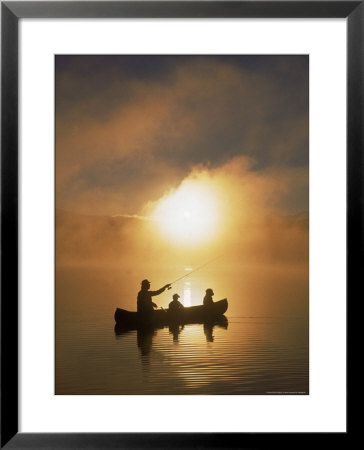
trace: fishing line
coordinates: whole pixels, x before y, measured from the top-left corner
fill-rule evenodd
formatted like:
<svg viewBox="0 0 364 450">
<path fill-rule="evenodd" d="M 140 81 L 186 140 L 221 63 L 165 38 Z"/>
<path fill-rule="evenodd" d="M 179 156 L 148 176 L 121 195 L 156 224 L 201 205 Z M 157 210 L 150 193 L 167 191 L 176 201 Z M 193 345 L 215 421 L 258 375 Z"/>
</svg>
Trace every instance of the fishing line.
<svg viewBox="0 0 364 450">
<path fill-rule="evenodd" d="M 189 276 L 193 273 L 201 269 L 212 262 L 221 257 L 223 255 L 218 255 L 220 256 L 214 257 L 214 258 L 199 266 L 197 268 L 182 276 L 173 281 L 174 282 L 169 283 L 170 285 L 174 284 L 178 281 L 179 281 L 184 278 Z M 171 287 L 167 288 L 170 289 L 171 289 Z"/>
</svg>

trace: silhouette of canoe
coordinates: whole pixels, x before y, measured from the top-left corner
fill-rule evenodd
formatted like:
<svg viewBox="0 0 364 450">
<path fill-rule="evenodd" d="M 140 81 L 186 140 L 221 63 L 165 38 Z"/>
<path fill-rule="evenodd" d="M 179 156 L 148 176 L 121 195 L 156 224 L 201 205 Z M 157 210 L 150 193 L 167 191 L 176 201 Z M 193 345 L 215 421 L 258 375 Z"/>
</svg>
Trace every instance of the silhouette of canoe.
<svg viewBox="0 0 364 450">
<path fill-rule="evenodd" d="M 177 322 L 171 322 L 170 324 L 164 325 L 160 325 L 144 324 L 139 326 L 128 324 L 119 324 L 115 323 L 114 330 L 116 336 L 120 337 L 125 335 L 132 331 L 137 331 L 141 341 L 145 336 L 154 336 L 157 330 L 168 328 L 171 333 L 177 332 L 177 336 L 183 329 L 184 325 L 189 325 L 187 324 L 181 324 Z M 220 315 L 206 321 L 198 325 L 203 325 L 204 333 L 210 342 L 212 338 L 212 332 L 215 327 L 226 329 L 228 328 L 228 320 L 225 315 Z"/>
<path fill-rule="evenodd" d="M 157 310 L 153 312 L 151 316 L 146 317 L 137 312 L 133 312 L 118 308 L 116 310 L 114 316 L 117 327 L 124 327 L 130 329 L 136 329 L 149 326 L 156 327 L 161 327 L 172 324 L 187 324 L 213 322 L 221 318 L 226 311 L 228 307 L 227 299 L 223 299 L 208 306 L 201 305 L 189 307 L 185 307 L 182 311 L 176 312 L 172 312 L 168 310 Z"/>
</svg>

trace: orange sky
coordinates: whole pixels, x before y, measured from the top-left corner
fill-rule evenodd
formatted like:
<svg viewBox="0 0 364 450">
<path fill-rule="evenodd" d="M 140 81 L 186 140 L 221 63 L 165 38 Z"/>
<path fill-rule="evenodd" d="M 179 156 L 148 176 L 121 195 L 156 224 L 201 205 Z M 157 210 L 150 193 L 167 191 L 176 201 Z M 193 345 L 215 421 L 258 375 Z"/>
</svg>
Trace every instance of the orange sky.
<svg viewBox="0 0 364 450">
<path fill-rule="evenodd" d="M 249 272 L 258 292 L 258 282 L 253 268 L 264 267 L 264 274 L 287 268 L 287 285 L 299 287 L 300 305 L 308 293 L 308 58 L 304 56 L 175 56 L 56 56 L 56 258 L 58 266 L 97 266 L 122 268 L 138 280 L 152 275 L 162 283 L 170 281 L 163 276 L 177 276 L 186 265 L 197 266 L 219 255 L 223 256 L 210 268 L 211 278 L 227 292 L 232 281 Z M 180 210 L 169 200 L 187 189 L 189 197 L 185 198 L 181 218 L 170 221 L 171 231 L 154 218 L 159 206 L 167 199 L 165 214 L 170 210 L 177 216 Z M 184 220 L 191 236 L 200 227 L 193 240 L 175 231 Z M 267 290 L 277 284 L 281 274 L 275 278 L 267 275 Z M 201 215 L 188 229 L 191 212 Z M 207 197 L 197 197 L 200 188 L 209 193 Z M 252 283 L 244 283 L 250 293 L 254 297 Z M 217 272 L 222 274 L 219 282 Z"/>
</svg>

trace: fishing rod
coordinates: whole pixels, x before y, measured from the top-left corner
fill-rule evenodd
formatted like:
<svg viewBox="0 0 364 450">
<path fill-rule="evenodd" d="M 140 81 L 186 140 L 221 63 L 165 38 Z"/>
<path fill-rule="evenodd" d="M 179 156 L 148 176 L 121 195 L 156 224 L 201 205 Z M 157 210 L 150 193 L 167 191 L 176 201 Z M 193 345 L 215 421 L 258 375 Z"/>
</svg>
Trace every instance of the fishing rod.
<svg viewBox="0 0 364 450">
<path fill-rule="evenodd" d="M 190 276 L 193 273 L 201 269 L 212 262 L 221 257 L 221 255 L 220 255 L 216 257 L 199 266 L 193 270 L 186 274 L 180 277 L 173 281 L 174 282 L 169 283 L 170 285 L 174 284 L 179 281 L 186 277 Z M 171 285 L 170 287 L 167 289 L 171 289 Z"/>
</svg>

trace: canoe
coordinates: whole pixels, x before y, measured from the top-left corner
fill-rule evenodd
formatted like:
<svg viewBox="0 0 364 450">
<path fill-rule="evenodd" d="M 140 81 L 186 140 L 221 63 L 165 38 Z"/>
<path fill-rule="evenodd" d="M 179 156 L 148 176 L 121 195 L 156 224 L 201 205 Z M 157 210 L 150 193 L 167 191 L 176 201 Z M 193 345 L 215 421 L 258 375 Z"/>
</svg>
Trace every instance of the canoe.
<svg viewBox="0 0 364 450">
<path fill-rule="evenodd" d="M 125 327 L 129 329 L 137 329 L 141 327 L 150 326 L 155 327 L 173 324 L 185 324 L 213 322 L 217 319 L 221 318 L 226 311 L 228 307 L 227 299 L 223 299 L 208 306 L 201 305 L 189 307 L 185 307 L 182 311 L 176 312 L 170 312 L 168 309 L 164 310 L 155 310 L 150 316 L 146 317 L 137 312 L 133 312 L 118 308 L 116 310 L 114 316 L 116 325 L 120 327 Z"/>
<path fill-rule="evenodd" d="M 180 324 L 175 322 L 167 325 L 139 325 L 123 324 L 118 325 L 117 322 L 114 327 L 115 336 L 120 337 L 132 331 L 137 331 L 138 342 L 142 343 L 145 342 L 149 342 L 151 338 L 155 335 L 156 331 L 161 329 L 168 328 L 170 333 L 173 334 L 174 338 L 180 334 L 184 330 L 184 326 L 189 324 Z M 224 329 L 228 329 L 228 320 L 225 315 L 221 315 L 209 320 L 205 320 L 202 324 L 197 325 L 203 325 L 203 331 L 208 341 L 212 341 L 213 337 L 213 330 L 215 327 Z"/>
</svg>

